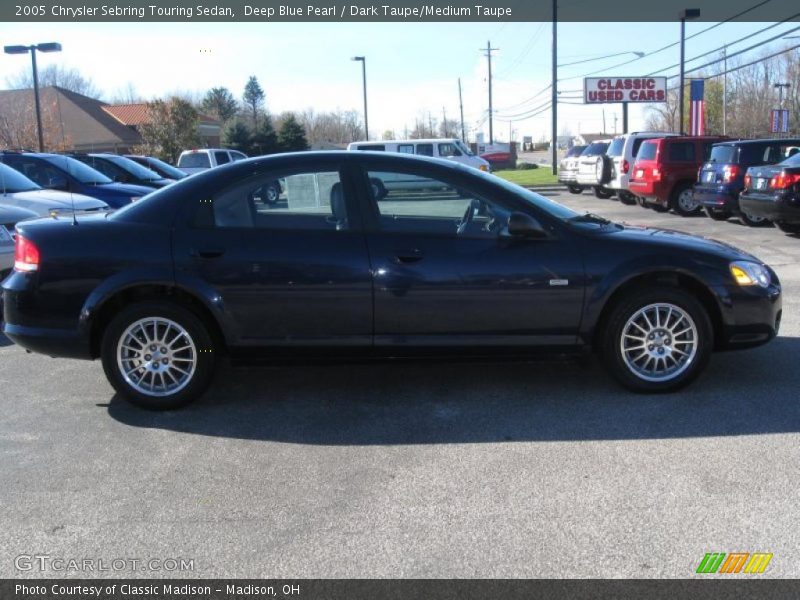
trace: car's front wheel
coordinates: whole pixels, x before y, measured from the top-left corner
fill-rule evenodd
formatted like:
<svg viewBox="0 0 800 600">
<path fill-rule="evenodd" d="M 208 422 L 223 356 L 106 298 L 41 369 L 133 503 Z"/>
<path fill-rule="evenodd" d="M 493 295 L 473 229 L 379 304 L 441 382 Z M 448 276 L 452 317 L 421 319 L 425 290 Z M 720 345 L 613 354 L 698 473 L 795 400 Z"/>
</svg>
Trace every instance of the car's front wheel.
<svg viewBox="0 0 800 600">
<path fill-rule="evenodd" d="M 739 217 L 742 223 L 750 227 L 768 227 L 772 225 L 771 221 L 764 217 L 760 217 L 753 215 L 749 214 L 744 211 L 740 211 Z"/>
<path fill-rule="evenodd" d="M 575 194 L 581 194 L 583 191 L 583 187 L 579 185 L 567 185 L 568 189 L 570 193 Z"/>
<path fill-rule="evenodd" d="M 215 367 L 216 357 L 213 339 L 203 321 L 191 311 L 172 303 L 148 302 L 131 305 L 120 311 L 107 327 L 102 340 L 101 355 L 104 372 L 115 390 L 132 403 L 150 410 L 165 410 L 181 407 L 197 399 L 210 385 Z"/>
<path fill-rule="evenodd" d="M 709 317 L 704 307 L 693 295 L 679 288 L 643 288 L 631 294 L 615 306 L 606 321 L 602 343 L 603 358 L 611 374 L 626 387 L 637 392 L 666 392 L 676 390 L 686 385 L 699 375 L 708 362 L 713 346 L 713 331 Z"/>
<path fill-rule="evenodd" d="M 730 211 L 724 210 L 716 210 L 707 206 L 705 209 L 706 215 L 710 218 L 715 221 L 725 221 L 729 219 L 732 215 Z"/>
<path fill-rule="evenodd" d="M 636 196 L 625 190 L 618 191 L 618 196 L 621 203 L 627 205 L 634 205 L 638 202 Z"/>
<path fill-rule="evenodd" d="M 593 191 L 594 189 L 594 194 L 597 198 L 602 199 L 610 199 L 614 194 L 614 192 L 606 189 L 601 186 L 594 186 Z"/>
</svg>

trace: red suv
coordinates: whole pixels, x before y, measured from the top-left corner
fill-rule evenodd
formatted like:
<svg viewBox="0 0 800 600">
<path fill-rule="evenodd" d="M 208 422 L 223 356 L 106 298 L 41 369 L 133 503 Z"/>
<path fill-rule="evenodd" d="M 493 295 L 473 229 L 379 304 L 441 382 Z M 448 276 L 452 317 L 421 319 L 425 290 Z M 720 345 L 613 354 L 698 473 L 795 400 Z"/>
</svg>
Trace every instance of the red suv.
<svg viewBox="0 0 800 600">
<path fill-rule="evenodd" d="M 696 180 L 700 168 L 710 155 L 713 144 L 729 139 L 723 136 L 680 136 L 654 139 L 643 142 L 637 154 L 629 184 L 630 192 L 642 198 L 645 206 L 650 206 L 661 213 L 671 209 L 683 216 L 689 216 L 702 212 L 702 205 L 694 200 L 692 187 Z"/>
</svg>

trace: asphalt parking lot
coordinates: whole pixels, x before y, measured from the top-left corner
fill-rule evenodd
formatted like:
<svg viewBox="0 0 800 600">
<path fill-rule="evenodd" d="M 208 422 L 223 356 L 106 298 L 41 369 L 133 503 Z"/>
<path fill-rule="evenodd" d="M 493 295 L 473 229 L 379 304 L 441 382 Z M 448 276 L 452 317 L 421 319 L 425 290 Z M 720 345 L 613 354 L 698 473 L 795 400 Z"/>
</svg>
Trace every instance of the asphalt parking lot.
<svg viewBox="0 0 800 600">
<path fill-rule="evenodd" d="M 800 339 L 800 239 L 772 229 L 750 229 L 733 220 L 721 224 L 705 218 L 683 218 L 567 192 L 550 195 L 570 205 L 619 220 L 703 233 L 749 250 L 776 268 L 785 289 L 781 337 L 762 349 L 715 355 L 703 377 L 683 393 L 653 397 L 630 394 L 618 387 L 596 363 L 377 365 L 224 369 L 205 399 L 179 413 L 145 413 L 116 398 L 97 364 L 29 355 L 0 336 L 0 508 L 0 577 L 161 576 L 168 573 L 124 570 L 104 573 L 17 571 L 15 556 L 37 554 L 68 558 L 193 558 L 194 571 L 167 574 L 200 577 L 691 577 L 706 552 L 771 552 L 774 556 L 763 577 L 800 577 L 800 521 L 797 517 L 797 483 L 800 479 L 800 413 L 798 406 Z"/>
</svg>

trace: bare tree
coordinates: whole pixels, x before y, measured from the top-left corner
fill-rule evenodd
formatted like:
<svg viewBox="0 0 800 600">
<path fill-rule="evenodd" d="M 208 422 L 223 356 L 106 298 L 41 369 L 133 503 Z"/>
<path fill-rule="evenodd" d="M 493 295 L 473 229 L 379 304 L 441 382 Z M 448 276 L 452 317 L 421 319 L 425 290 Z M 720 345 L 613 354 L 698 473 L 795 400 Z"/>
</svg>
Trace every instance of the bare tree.
<svg viewBox="0 0 800 600">
<path fill-rule="evenodd" d="M 99 99 L 102 94 L 90 78 L 84 76 L 76 69 L 53 64 L 38 70 L 39 87 L 57 86 L 86 96 Z M 6 84 L 11 89 L 28 89 L 33 87 L 32 73 L 29 67 L 21 69 L 17 74 L 6 78 Z"/>
</svg>

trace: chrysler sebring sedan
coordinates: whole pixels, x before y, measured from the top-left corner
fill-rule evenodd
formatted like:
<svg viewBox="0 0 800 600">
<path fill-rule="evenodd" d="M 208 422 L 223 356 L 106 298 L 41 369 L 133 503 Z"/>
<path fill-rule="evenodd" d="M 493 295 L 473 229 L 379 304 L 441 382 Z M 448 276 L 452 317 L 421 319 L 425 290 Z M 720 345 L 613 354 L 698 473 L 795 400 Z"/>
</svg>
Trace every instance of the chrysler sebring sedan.
<svg viewBox="0 0 800 600">
<path fill-rule="evenodd" d="M 593 214 L 583 214 L 478 170 L 439 160 L 376 152 L 308 152 L 243 160 L 184 179 L 109 215 L 35 220 L 18 224 L 14 272 L 4 281 L 5 335 L 22 347 L 51 356 L 101 360 L 107 378 L 120 394 L 144 408 L 172 409 L 198 398 L 210 383 L 220 358 L 314 359 L 514 357 L 596 352 L 621 385 L 638 392 L 672 392 L 698 377 L 713 350 L 754 347 L 776 336 L 781 319 L 781 288 L 775 272 L 754 256 L 719 242 L 677 232 L 618 224 Z M 270 202 L 263 190 L 276 179 L 283 183 L 279 198 Z M 375 194 L 375 180 L 393 182 L 385 193 Z"/>
</svg>

